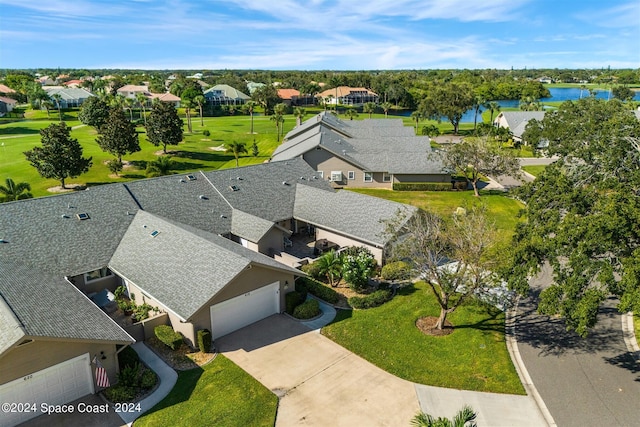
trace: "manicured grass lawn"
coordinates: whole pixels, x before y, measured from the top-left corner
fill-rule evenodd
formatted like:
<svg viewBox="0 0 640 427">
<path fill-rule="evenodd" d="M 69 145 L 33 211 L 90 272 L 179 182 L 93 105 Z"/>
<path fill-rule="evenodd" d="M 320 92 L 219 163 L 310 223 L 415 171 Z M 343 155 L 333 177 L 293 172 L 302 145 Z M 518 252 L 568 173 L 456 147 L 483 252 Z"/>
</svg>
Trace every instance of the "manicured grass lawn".
<svg viewBox="0 0 640 427">
<path fill-rule="evenodd" d="M 453 334 L 440 337 L 427 336 L 415 326 L 416 319 L 425 316 L 437 316 L 440 308 L 424 282 L 419 282 L 412 288 L 403 288 L 392 301 L 374 309 L 347 311 L 340 311 L 335 321 L 321 330 L 324 335 L 379 367 L 403 379 L 422 384 L 460 389 L 500 393 L 525 394 L 524 390 L 507 351 L 504 335 L 504 313 L 497 309 L 470 305 L 462 306 L 448 317 L 455 327 Z"/>
<path fill-rule="evenodd" d="M 522 169 L 527 172 L 537 177 L 538 176 L 543 172 L 546 166 L 542 165 L 532 165 L 530 166 L 523 166 Z"/>
<path fill-rule="evenodd" d="M 420 191 L 394 191 L 383 189 L 350 189 L 353 191 L 402 203 L 408 204 L 446 216 L 451 216 L 457 207 L 469 207 L 479 203 L 485 204 L 490 218 L 495 221 L 501 243 L 507 243 L 513 234 L 516 225 L 521 219 L 516 216 L 524 206 L 521 202 L 501 194 L 493 194 L 481 191 L 481 198 L 474 197 L 472 191 L 453 192 L 449 191 L 428 192 Z"/>
<path fill-rule="evenodd" d="M 196 426 L 274 426 L 278 402 L 278 398 L 270 391 L 224 356 L 218 355 L 214 361 L 200 368 L 179 372 L 177 383 L 169 395 L 134 423 L 135 427 Z"/>
<path fill-rule="evenodd" d="M 171 152 L 171 157 L 176 163 L 175 173 L 199 170 L 208 170 L 235 167 L 235 160 L 233 155 L 211 149 L 232 141 L 245 142 L 249 153 L 241 155 L 239 165 L 261 163 L 268 159 L 279 143 L 276 137 L 276 127 L 268 117 L 260 116 L 254 117 L 254 135 L 250 134 L 250 116 L 226 116 L 224 117 L 205 117 L 203 125 L 198 117 L 192 119 L 193 133 L 186 132 L 186 124 L 183 142 L 177 146 L 168 146 L 167 150 Z M 25 120 L 0 122 L 0 183 L 9 177 L 18 182 L 27 182 L 31 184 L 32 194 L 36 197 L 51 194 L 46 189 L 59 185 L 57 181 L 50 179 L 43 179 L 26 160 L 23 152 L 41 144 L 39 131 L 52 123 L 58 123 L 57 111 L 52 111 L 50 120 L 46 117 L 46 112 L 35 112 L 27 111 Z M 111 177 L 105 162 L 114 157 L 101 150 L 95 141 L 97 134 L 93 128 L 82 125 L 77 119 L 77 111 L 69 111 L 64 113 L 67 126 L 78 127 L 72 130 L 71 136 L 77 139 L 83 147 L 85 157 L 92 157 L 93 165 L 88 172 L 75 179 L 67 179 L 68 184 L 78 183 L 94 185 L 145 178 L 145 164 L 157 157 L 156 152 L 162 149 L 151 144 L 146 139 L 144 127 L 138 127 L 140 145 L 143 151 L 124 156 L 122 160 L 135 162 L 136 167 L 124 170 L 119 177 Z M 285 135 L 295 124 L 295 117 L 286 115 L 284 126 Z M 251 153 L 251 146 L 255 138 L 260 154 L 255 158 Z M 205 137 L 201 132 L 206 129 L 210 131 L 210 136 Z"/>
<path fill-rule="evenodd" d="M 635 335 L 639 345 L 640 345 L 640 314 L 634 314 L 633 318 L 634 324 Z"/>
</svg>

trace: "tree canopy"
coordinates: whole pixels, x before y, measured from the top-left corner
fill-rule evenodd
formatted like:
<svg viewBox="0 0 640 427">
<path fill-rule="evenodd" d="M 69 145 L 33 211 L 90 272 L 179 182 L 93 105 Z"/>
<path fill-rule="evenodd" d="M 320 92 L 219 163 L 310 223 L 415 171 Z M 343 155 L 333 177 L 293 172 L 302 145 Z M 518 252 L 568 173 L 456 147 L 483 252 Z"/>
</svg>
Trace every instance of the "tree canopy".
<svg viewBox="0 0 640 427">
<path fill-rule="evenodd" d="M 102 134 L 97 137 L 96 141 L 103 151 L 107 152 L 117 157 L 118 161 L 122 163 L 122 156 L 126 154 L 130 154 L 141 150 L 138 139 L 138 135 L 134 124 L 128 120 L 122 109 L 116 108 L 112 108 L 106 122 L 102 127 Z"/>
<path fill-rule="evenodd" d="M 604 101 L 588 97 L 575 102 L 564 102 L 556 112 L 548 112 L 537 127 L 536 135 L 549 141 L 548 154 L 558 156 L 559 160 L 547 167 L 535 181 L 526 185 L 519 191 L 519 195 L 526 203 L 526 222 L 519 224 L 514 239 L 511 264 L 507 276 L 511 286 L 522 291 L 528 289 L 527 278 L 538 271 L 543 264 L 549 263 L 553 269 L 553 283 L 541 293 L 538 310 L 544 314 L 564 316 L 568 328 L 585 337 L 597 320 L 598 307 L 609 295 L 620 298 L 619 311 L 640 311 L 640 120 L 618 100 Z"/>
<path fill-rule="evenodd" d="M 448 82 L 448 83 L 432 85 L 427 91 L 420 104 L 420 110 L 426 116 L 440 120 L 440 117 L 447 117 L 454 129 L 454 134 L 457 134 L 460 121 L 464 113 L 473 107 L 476 99 L 472 86 L 468 83 L 462 83 Z"/>
<path fill-rule="evenodd" d="M 183 135 L 183 122 L 179 117 L 176 108 L 169 103 L 159 102 L 154 104 L 148 118 L 146 127 L 147 133 L 147 138 L 153 145 L 158 146 L 162 145 L 165 155 L 167 145 L 177 145 L 182 141 Z"/>
<path fill-rule="evenodd" d="M 84 101 L 77 118 L 84 124 L 96 128 L 100 132 L 101 126 L 105 124 L 109 115 L 109 106 L 101 98 L 93 96 Z"/>
<path fill-rule="evenodd" d="M 272 113 L 275 105 L 282 102 L 282 100 L 279 96 L 275 87 L 271 84 L 266 84 L 265 86 L 257 87 L 250 97 L 265 109 L 265 115 L 268 115 Z"/>
<path fill-rule="evenodd" d="M 24 153 L 26 158 L 42 177 L 56 179 L 60 181 L 62 188 L 65 188 L 65 180 L 68 178 L 74 178 L 88 171 L 92 163 L 91 157 L 87 158 L 82 157 L 83 150 L 77 139 L 71 138 L 70 133 L 71 128 L 62 122 L 57 124 L 52 124 L 40 131 L 42 145 Z"/>
<path fill-rule="evenodd" d="M 5 179 L 5 185 L 0 185 L 0 202 L 14 201 L 19 200 L 31 198 L 34 196 L 30 193 L 31 188 L 29 183 L 23 182 L 16 183 L 10 178 Z"/>
</svg>

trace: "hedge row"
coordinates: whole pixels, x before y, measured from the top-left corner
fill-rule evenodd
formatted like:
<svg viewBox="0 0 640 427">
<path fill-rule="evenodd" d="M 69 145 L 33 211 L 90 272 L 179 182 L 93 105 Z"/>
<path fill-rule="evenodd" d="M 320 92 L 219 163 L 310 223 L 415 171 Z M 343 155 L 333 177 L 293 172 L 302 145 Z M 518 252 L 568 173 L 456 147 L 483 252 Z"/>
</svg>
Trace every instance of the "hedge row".
<svg viewBox="0 0 640 427">
<path fill-rule="evenodd" d="M 415 183 L 393 183 L 393 190 L 400 191 L 449 191 L 453 189 L 453 185 L 451 183 L 433 182 L 419 182 Z"/>
<path fill-rule="evenodd" d="M 318 298 L 331 304 L 336 304 L 339 300 L 339 294 L 334 290 L 313 279 L 306 277 L 299 277 L 296 281 L 296 291 L 306 292 L 310 293 Z"/>
<path fill-rule="evenodd" d="M 407 262 L 401 261 L 387 263 L 381 270 L 381 277 L 385 280 L 408 280 L 411 275 L 411 266 Z"/>
<path fill-rule="evenodd" d="M 287 314 L 293 315 L 296 308 L 306 300 L 307 295 L 307 291 L 299 291 L 293 290 L 295 291 L 290 292 L 285 295 L 285 300 L 286 308 L 285 310 Z"/>
<path fill-rule="evenodd" d="M 376 307 L 381 305 L 388 301 L 392 298 L 392 291 L 387 289 L 385 290 L 378 290 L 366 296 L 362 297 L 357 297 L 357 296 L 349 298 L 348 302 L 353 308 L 360 309 L 364 309 Z"/>
<path fill-rule="evenodd" d="M 304 302 L 296 307 L 293 312 L 293 317 L 300 319 L 309 319 L 318 316 L 320 312 L 319 304 L 317 300 L 312 298 L 309 298 Z"/>
<path fill-rule="evenodd" d="M 157 338 L 162 342 L 173 350 L 175 350 L 181 346 L 183 341 L 183 336 L 179 333 L 174 331 L 172 327 L 167 325 L 162 325 L 155 327 L 154 332 Z"/>
<path fill-rule="evenodd" d="M 212 339 L 211 332 L 207 329 L 197 330 L 197 341 L 199 350 L 203 353 L 207 353 L 211 350 Z"/>
</svg>

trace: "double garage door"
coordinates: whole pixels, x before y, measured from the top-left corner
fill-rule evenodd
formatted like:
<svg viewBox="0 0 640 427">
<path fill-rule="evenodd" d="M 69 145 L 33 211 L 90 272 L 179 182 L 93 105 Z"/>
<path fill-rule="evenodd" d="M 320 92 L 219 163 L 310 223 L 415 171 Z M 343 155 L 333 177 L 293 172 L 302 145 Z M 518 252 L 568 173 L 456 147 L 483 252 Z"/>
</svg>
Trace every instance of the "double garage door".
<svg viewBox="0 0 640 427">
<path fill-rule="evenodd" d="M 213 339 L 219 338 L 236 330 L 258 321 L 279 312 L 280 303 L 279 286 L 279 282 L 275 282 L 271 284 L 245 294 L 214 305 L 210 307 L 211 323 L 211 328 Z"/>
<path fill-rule="evenodd" d="M 36 405 L 36 412 L 1 412 L 0 417 L 0 426 L 4 427 L 13 426 L 40 415 L 40 404 L 45 403 L 49 405 L 62 405 L 94 392 L 94 387 L 89 358 L 88 353 L 31 374 L 0 386 L 0 403 L 27 403 Z"/>
</svg>

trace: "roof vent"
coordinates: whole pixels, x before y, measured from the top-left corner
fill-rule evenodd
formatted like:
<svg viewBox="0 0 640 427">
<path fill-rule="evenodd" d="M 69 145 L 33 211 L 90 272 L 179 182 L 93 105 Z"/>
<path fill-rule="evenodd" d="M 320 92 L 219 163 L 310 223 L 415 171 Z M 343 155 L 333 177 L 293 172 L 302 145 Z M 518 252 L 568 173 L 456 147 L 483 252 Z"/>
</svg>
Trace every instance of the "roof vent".
<svg viewBox="0 0 640 427">
<path fill-rule="evenodd" d="M 181 178 L 181 179 L 178 181 L 182 183 L 187 182 L 185 180 Z"/>
<path fill-rule="evenodd" d="M 189 181 L 193 181 L 197 179 L 196 178 L 193 174 L 190 174 L 186 176 Z"/>
<path fill-rule="evenodd" d="M 236 179 L 239 181 L 243 180 L 243 178 L 238 176 Z"/>
<path fill-rule="evenodd" d="M 282 185 L 286 185 L 284 186 L 289 185 L 287 181 L 283 181 L 282 184 Z"/>
<path fill-rule="evenodd" d="M 90 218 L 88 214 L 86 213 L 79 213 L 76 215 L 79 220 L 85 220 Z"/>
<path fill-rule="evenodd" d="M 202 200 L 208 200 L 208 197 L 204 195 L 200 195 L 199 198 Z"/>
<path fill-rule="evenodd" d="M 152 237 L 156 237 L 160 232 L 157 230 L 155 230 L 150 233 L 150 234 Z"/>
<path fill-rule="evenodd" d="M 70 209 L 74 208 L 69 202 L 68 207 L 68 209 Z"/>
<path fill-rule="evenodd" d="M 233 191 L 238 191 L 239 189 L 240 188 L 235 185 L 231 185 L 229 188 Z"/>
<path fill-rule="evenodd" d="M 306 178 L 302 176 L 301 178 L 300 176 L 300 180 L 305 180 Z"/>
<path fill-rule="evenodd" d="M 3 238 L 0 238 L 0 244 L 10 243 L 8 241 Z"/>
<path fill-rule="evenodd" d="M 70 218 L 67 214 L 63 214 L 62 213 L 61 218 L 66 219 Z"/>
<path fill-rule="evenodd" d="M 221 213 L 220 218 L 224 219 L 228 218 L 223 214 L 222 215 Z"/>
</svg>

